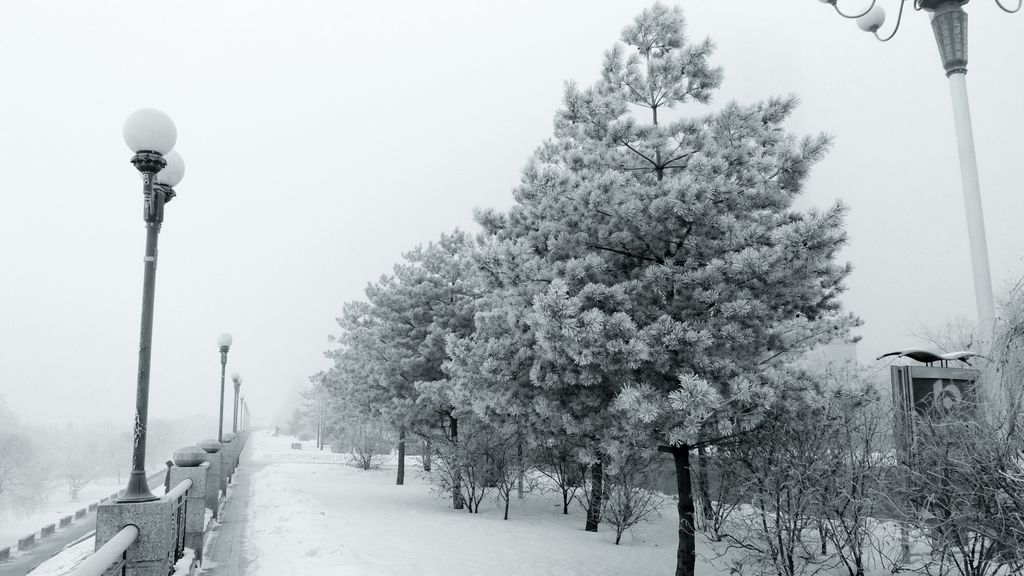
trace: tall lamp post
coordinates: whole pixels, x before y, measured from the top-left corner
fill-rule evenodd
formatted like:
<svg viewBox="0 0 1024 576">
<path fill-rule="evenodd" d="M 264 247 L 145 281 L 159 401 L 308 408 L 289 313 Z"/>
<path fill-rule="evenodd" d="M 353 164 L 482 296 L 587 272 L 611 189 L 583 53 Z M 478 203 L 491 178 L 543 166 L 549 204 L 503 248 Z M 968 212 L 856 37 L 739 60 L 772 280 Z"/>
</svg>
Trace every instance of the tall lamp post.
<svg viewBox="0 0 1024 576">
<path fill-rule="evenodd" d="M 233 423 L 232 432 L 237 434 L 238 429 L 239 397 L 240 388 L 242 381 L 240 375 L 237 371 L 232 373 L 231 377 L 234 385 L 233 419 Z"/>
<path fill-rule="evenodd" d="M 968 55 L 968 17 L 962 6 L 970 0 L 914 0 L 913 9 L 928 11 L 944 69 L 949 81 L 952 99 L 971 256 L 979 329 L 985 343 L 991 340 L 995 324 L 994 302 L 973 134 L 966 83 Z M 907 0 L 900 0 L 897 21 L 892 31 L 884 36 L 878 33 L 885 21 L 885 11 L 877 0 L 872 0 L 869 6 L 860 13 L 848 14 L 839 9 L 837 0 L 819 0 L 824 3 L 832 5 L 841 16 L 857 20 L 859 27 L 884 42 L 892 39 L 898 32 Z M 1009 13 L 1019 12 L 1024 2 L 1018 0 L 1015 8 L 1009 8 L 1000 0 L 994 0 L 998 7 Z"/>
<path fill-rule="evenodd" d="M 223 443 L 223 425 L 224 403 L 225 371 L 226 371 L 227 357 L 232 341 L 232 336 L 228 333 L 223 333 L 218 338 L 217 343 L 219 348 L 221 365 L 220 392 L 220 407 L 218 415 L 219 419 L 218 432 L 217 441 Z"/>
<path fill-rule="evenodd" d="M 175 196 L 174 188 L 184 175 L 184 164 L 180 155 L 173 151 L 177 136 L 175 124 L 166 114 L 154 109 L 141 109 L 129 115 L 124 125 L 123 134 L 125 142 L 134 153 L 131 162 L 142 175 L 144 203 L 143 216 L 147 231 L 144 261 L 144 278 L 133 441 L 132 468 L 124 495 L 117 502 L 128 503 L 153 501 L 158 498 L 151 493 L 146 479 L 145 460 L 154 304 L 158 238 L 164 215 L 164 205 Z"/>
</svg>

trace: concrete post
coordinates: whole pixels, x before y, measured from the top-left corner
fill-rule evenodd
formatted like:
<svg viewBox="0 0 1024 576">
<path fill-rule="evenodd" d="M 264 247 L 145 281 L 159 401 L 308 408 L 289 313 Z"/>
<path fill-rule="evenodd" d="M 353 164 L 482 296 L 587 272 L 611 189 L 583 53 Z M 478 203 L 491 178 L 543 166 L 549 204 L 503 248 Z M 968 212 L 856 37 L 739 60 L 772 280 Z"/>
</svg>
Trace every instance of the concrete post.
<svg viewBox="0 0 1024 576">
<path fill-rule="evenodd" d="M 173 457 L 174 466 L 170 471 L 170 483 L 172 487 L 187 479 L 192 480 L 192 487 L 189 493 L 185 525 L 185 546 L 195 551 L 197 559 L 201 559 L 203 555 L 203 546 L 205 526 L 206 495 L 207 491 L 206 484 L 209 473 L 210 464 L 205 461 L 206 452 L 196 446 L 188 446 L 174 452 Z"/>
<path fill-rule="evenodd" d="M 174 548 L 174 528 L 170 520 L 174 508 L 172 502 L 160 499 L 155 501 L 132 503 L 107 503 L 98 507 L 96 522 L 96 540 L 95 549 L 99 550 L 103 545 L 127 525 L 135 525 L 139 531 L 138 539 L 127 549 L 126 562 L 126 573 L 135 576 L 167 576 L 171 567 L 171 559 Z"/>
<path fill-rule="evenodd" d="M 237 466 L 237 463 L 240 443 L 236 433 L 225 433 L 226 446 L 225 451 L 228 464 L 227 465 L 227 475 L 228 481 L 232 477 Z"/>
<path fill-rule="evenodd" d="M 226 494 L 226 486 L 223 482 L 222 467 L 222 456 L 220 452 L 222 447 L 220 443 L 212 439 L 208 439 L 200 443 L 200 447 L 206 452 L 205 460 L 209 465 L 207 472 L 205 498 L 205 507 L 212 510 L 214 519 L 219 517 L 219 491 L 224 491 Z"/>
</svg>

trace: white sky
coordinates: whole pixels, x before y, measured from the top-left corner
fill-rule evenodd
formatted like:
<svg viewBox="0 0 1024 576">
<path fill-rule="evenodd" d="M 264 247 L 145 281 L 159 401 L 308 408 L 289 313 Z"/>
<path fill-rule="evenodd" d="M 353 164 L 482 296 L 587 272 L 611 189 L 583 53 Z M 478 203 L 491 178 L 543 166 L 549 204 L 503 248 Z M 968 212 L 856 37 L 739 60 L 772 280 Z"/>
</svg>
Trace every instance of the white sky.
<svg viewBox="0 0 1024 576">
<path fill-rule="evenodd" d="M 473 206 L 508 207 L 524 161 L 550 131 L 565 80 L 594 81 L 604 52 L 647 1 L 607 0 L 470 2 L 217 1 L 163 2 L 66 0 L 59 2 L 5 2 L 0 12 L 0 395 L 29 420 L 131 420 L 134 404 L 144 239 L 140 183 L 120 134 L 124 118 L 137 107 L 159 107 L 175 119 L 187 173 L 166 213 L 157 283 L 150 417 L 216 412 L 219 378 L 217 334 L 229 330 L 235 337 L 228 370 L 239 370 L 254 412 L 268 420 L 286 410 L 309 375 L 328 366 L 322 355 L 343 302 L 361 297 L 365 284 L 388 270 L 402 252 L 457 226 L 472 229 Z M 917 342 L 908 333 L 920 324 L 975 311 L 949 94 L 926 15 L 910 11 L 896 40 L 882 45 L 817 0 L 683 0 L 693 38 L 712 36 L 719 46 L 714 62 L 725 66 L 725 83 L 712 106 L 794 92 L 804 101 L 789 127 L 800 133 L 827 131 L 837 137 L 834 152 L 814 171 L 803 205 L 825 206 L 840 197 L 850 205 L 848 258 L 856 268 L 844 302 L 863 317 L 861 360 Z M 1024 274 L 1024 237 L 1015 225 L 1024 213 L 1017 141 L 1024 124 L 1024 14 L 1009 17 L 988 0 L 968 4 L 972 27 L 969 82 L 996 292 Z M 867 0 L 841 0 L 852 11 Z M 896 0 L 880 0 L 892 13 Z"/>
</svg>

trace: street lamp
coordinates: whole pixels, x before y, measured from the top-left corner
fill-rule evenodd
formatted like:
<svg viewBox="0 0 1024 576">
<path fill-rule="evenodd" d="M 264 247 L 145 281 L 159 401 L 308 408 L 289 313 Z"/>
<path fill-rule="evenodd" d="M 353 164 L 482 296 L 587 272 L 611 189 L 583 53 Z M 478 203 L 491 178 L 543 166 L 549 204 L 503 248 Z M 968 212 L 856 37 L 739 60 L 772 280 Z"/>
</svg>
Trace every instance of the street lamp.
<svg viewBox="0 0 1024 576">
<path fill-rule="evenodd" d="M 223 333 L 218 338 L 217 343 L 220 351 L 221 367 L 220 390 L 220 401 L 218 433 L 217 440 L 223 444 L 223 428 L 224 396 L 225 374 L 227 361 L 227 357 L 232 341 L 232 336 L 228 333 Z"/>
<path fill-rule="evenodd" d="M 932 27 L 946 74 L 949 80 L 953 104 L 963 191 L 972 263 L 972 267 L 980 333 L 986 343 L 991 339 L 995 325 L 994 302 L 973 134 L 966 83 L 968 47 L 968 16 L 961 6 L 970 0 L 914 0 L 914 9 L 930 13 Z M 837 4 L 838 0 L 819 0 L 833 6 L 841 16 L 857 20 L 859 28 L 872 33 L 883 42 L 891 40 L 898 32 L 907 0 L 900 0 L 896 25 L 886 37 L 878 34 L 885 21 L 885 12 L 877 0 L 872 0 L 867 9 L 855 14 L 842 12 Z M 1024 0 L 1018 0 L 1016 8 L 1009 8 L 1000 0 L 994 0 L 998 7 L 1008 13 L 1019 12 Z"/>
<path fill-rule="evenodd" d="M 234 407 L 233 413 L 233 425 L 232 432 L 237 433 L 238 429 L 239 394 L 242 381 L 239 372 L 233 372 L 231 377 L 234 384 L 234 393 L 235 391 L 233 407 Z"/>
<path fill-rule="evenodd" d="M 144 279 L 133 441 L 132 468 L 124 495 L 118 498 L 118 502 L 128 503 L 154 501 L 158 498 L 151 493 L 146 479 L 145 460 L 154 304 L 158 238 L 164 215 L 164 205 L 175 196 L 174 188 L 184 176 L 184 164 L 180 155 L 173 151 L 177 134 L 173 121 L 163 112 L 153 109 L 141 109 L 128 116 L 123 127 L 123 137 L 128 146 L 134 153 L 131 162 L 142 176 L 144 201 L 143 216 L 147 231 L 144 261 Z"/>
</svg>

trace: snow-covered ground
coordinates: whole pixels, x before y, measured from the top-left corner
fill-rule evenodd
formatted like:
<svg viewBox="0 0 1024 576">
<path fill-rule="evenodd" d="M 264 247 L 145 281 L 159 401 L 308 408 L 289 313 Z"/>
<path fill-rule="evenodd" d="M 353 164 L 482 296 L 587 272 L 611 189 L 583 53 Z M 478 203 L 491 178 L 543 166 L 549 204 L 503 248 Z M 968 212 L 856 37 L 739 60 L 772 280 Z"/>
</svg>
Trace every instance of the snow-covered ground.
<svg viewBox="0 0 1024 576">
<path fill-rule="evenodd" d="M 396 487 L 394 464 L 386 465 L 382 470 L 362 471 L 344 464 L 345 456 L 317 451 L 313 442 L 305 442 L 302 451 L 290 449 L 293 437 L 274 437 L 263 432 L 252 435 L 252 465 L 267 464 L 253 473 L 249 520 L 249 551 L 255 558 L 255 576 L 346 574 L 365 576 L 558 575 L 585 574 L 589 576 L 647 574 L 672 574 L 675 564 L 676 540 L 676 517 L 671 507 L 657 522 L 639 527 L 616 547 L 613 531 L 604 526 L 598 534 L 583 531 L 584 518 L 578 508 L 567 516 L 561 514 L 560 496 L 553 494 L 530 495 L 523 501 L 513 500 L 508 521 L 502 520 L 502 512 L 493 500 L 486 501 L 478 515 L 450 509 L 450 500 L 433 495 L 418 466 L 407 468 L 406 485 Z M 700 574 L 726 574 L 706 565 L 698 568 Z"/>
<path fill-rule="evenodd" d="M 314 441 L 304 442 L 302 451 L 290 448 L 295 439 L 261 432 L 251 436 L 250 454 L 243 464 L 251 473 L 244 551 L 253 561 L 251 573 L 257 576 L 302 575 L 417 576 L 608 575 L 673 574 L 677 541 L 676 517 L 672 501 L 661 518 L 632 530 L 616 547 L 613 530 L 604 525 L 598 534 L 583 531 L 583 514 L 577 506 L 568 517 L 562 514 L 559 494 L 530 494 L 522 501 L 514 498 L 508 522 L 503 520 L 501 507 L 492 499 L 485 502 L 479 515 L 450 509 L 450 499 L 435 495 L 419 466 L 407 461 L 406 486 L 396 486 L 393 461 L 380 470 L 364 471 L 346 465 L 346 456 L 316 450 Z M 725 544 L 712 544 L 698 533 L 698 575 L 727 576 L 736 557 L 735 550 L 723 555 Z M 91 552 L 94 540 L 89 538 L 35 570 L 33 576 L 60 576 Z M 879 525 L 876 536 L 895 545 L 897 534 Z M 846 575 L 845 569 L 838 566 L 818 572 L 823 575 Z M 206 541 L 207 551 L 217 538 L 216 521 Z M 887 574 L 880 565 L 873 563 L 868 576 Z M 753 573 L 753 566 L 744 566 L 739 573 Z M 749 507 L 741 507 L 737 514 L 750 513 Z"/>
<path fill-rule="evenodd" d="M 95 537 L 91 536 L 66 548 L 62 552 L 40 564 L 30 572 L 30 576 L 65 576 L 92 554 L 95 548 Z"/>
<path fill-rule="evenodd" d="M 123 488 L 124 484 L 112 479 L 103 479 L 88 484 L 80 492 L 78 501 L 71 501 L 66 491 L 61 489 L 54 490 L 49 496 L 48 501 L 29 514 L 16 514 L 7 510 L 0 510 L 0 549 L 9 546 L 14 548 L 18 539 L 38 531 L 46 525 L 59 523 L 60 518 L 74 514 L 78 510 L 98 501 Z"/>
</svg>

